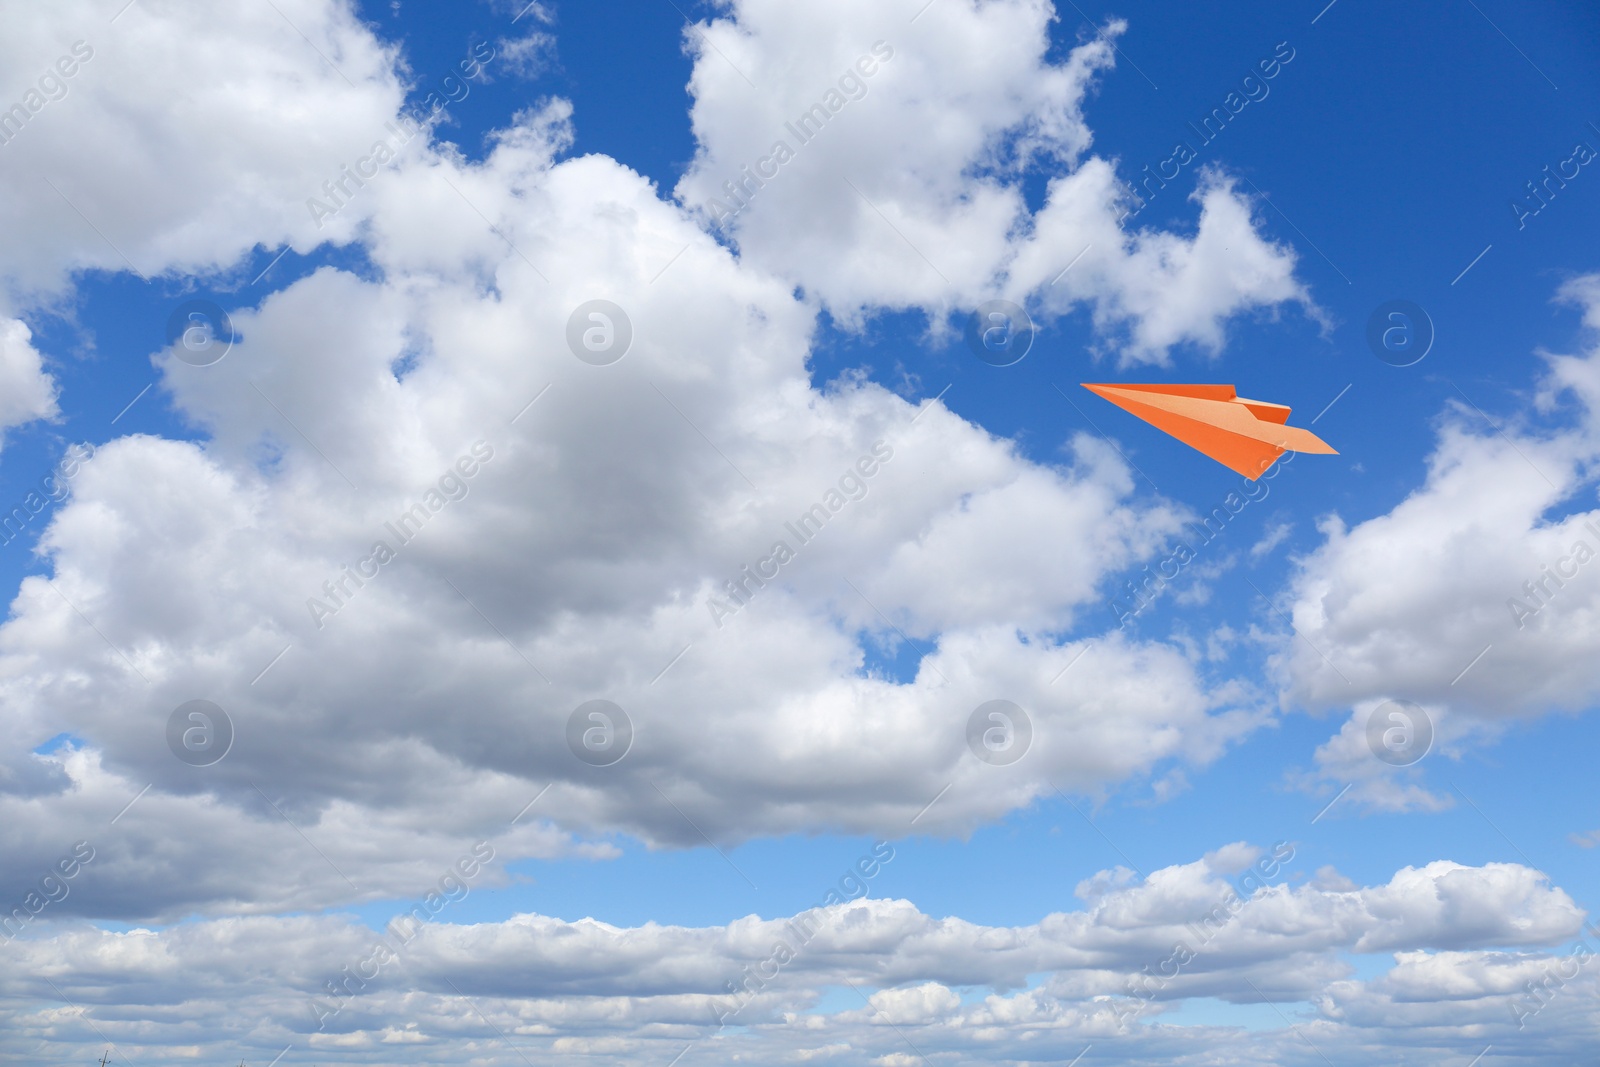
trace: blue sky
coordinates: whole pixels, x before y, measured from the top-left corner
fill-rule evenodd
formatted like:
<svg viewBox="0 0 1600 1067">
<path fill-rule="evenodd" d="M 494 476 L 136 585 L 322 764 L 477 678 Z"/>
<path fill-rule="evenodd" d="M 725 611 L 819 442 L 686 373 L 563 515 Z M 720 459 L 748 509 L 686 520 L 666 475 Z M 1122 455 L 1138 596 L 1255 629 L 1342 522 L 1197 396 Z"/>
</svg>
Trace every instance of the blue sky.
<svg viewBox="0 0 1600 1067">
<path fill-rule="evenodd" d="M 709 4 L 301 3 L 209 23 L 185 3 L 139 0 L 129 10 L 8 8 L 2 106 L 77 39 L 96 54 L 0 151 L 15 252 L 0 256 L 0 387 L 0 499 L 21 504 L 77 442 L 97 449 L 68 496 L 0 549 L 10 612 L 0 632 L 4 896 L 29 914 L 0 984 L 8 1059 L 57 1065 L 112 1047 L 128 1062 L 513 1063 L 523 1054 L 635 1064 L 694 1057 L 851 1063 L 1086 1062 L 1446 1062 L 1520 1063 L 1594 1047 L 1591 973 L 1519 1027 L 1515 992 L 1575 945 L 1600 898 L 1592 774 L 1600 586 L 1582 566 L 1526 630 L 1505 604 L 1580 537 L 1595 509 L 1600 436 L 1600 181 L 1576 146 L 1600 153 L 1599 11 L 1480 2 L 1076 6 L 1001 0 L 787 10 L 774 0 Z M 1339 454 L 1294 456 L 1132 625 L 1120 631 L 1111 601 L 1245 481 L 1079 387 L 1083 381 L 1234 383 L 1241 395 L 1286 404 Z M 838 944 L 781 972 L 719 1037 L 704 1026 L 728 980 L 766 950 L 740 941 L 746 916 L 780 922 L 815 908 L 878 840 L 894 847 L 859 903 L 824 912 Z M 316 1025 L 320 985 L 478 840 L 497 857 L 388 975 Z M 726 626 L 707 623 L 706 599 L 878 439 L 896 448 L 868 489 Z M 1160 1022 L 1116 1023 L 1126 981 L 1279 842 L 1294 853 L 1204 958 L 1162 993 Z M 894 56 L 730 225 L 710 226 L 704 202 L 880 39 Z M 306 622 L 317 589 L 482 438 L 496 456 L 325 628 Z M 458 98 L 324 228 L 304 202 L 432 91 Z M 614 767 L 583 767 L 560 740 L 571 707 L 600 695 L 634 716 L 635 747 Z M 1012 767 L 981 766 L 960 741 L 970 706 L 998 696 L 1029 710 L 1036 747 Z M 1039 333 L 1022 362 L 991 367 L 961 342 L 973 306 L 996 295 L 1025 304 Z M 239 731 L 225 759 L 196 768 L 160 740 L 174 706 L 198 696 L 221 704 Z M 1362 741 L 1373 709 L 1390 698 L 1422 705 L 1438 739 L 1414 767 L 1386 767 Z M 636 339 L 621 363 L 593 368 L 566 351 L 567 316 L 594 297 L 625 308 Z M 225 308 L 240 334 L 223 362 L 190 368 L 171 355 L 167 319 L 194 298 Z M 1368 346 L 1369 319 L 1396 299 L 1421 307 L 1435 336 L 1425 359 L 1393 367 Z M 98 854 L 45 911 L 23 903 L 59 854 L 81 838 Z M 1183 140 L 1196 156 L 1130 219 L 1125 191 Z M 1255 96 L 1205 145 L 1191 126 L 1239 90 Z M 1541 205 L 1527 188 L 1567 162 L 1569 177 Z M 186 985 L 140 955 L 153 945 L 196 977 Z M 475 47 L 494 51 L 477 77 L 454 80 Z M 52 1022 L 52 995 L 89 1011 Z"/>
</svg>

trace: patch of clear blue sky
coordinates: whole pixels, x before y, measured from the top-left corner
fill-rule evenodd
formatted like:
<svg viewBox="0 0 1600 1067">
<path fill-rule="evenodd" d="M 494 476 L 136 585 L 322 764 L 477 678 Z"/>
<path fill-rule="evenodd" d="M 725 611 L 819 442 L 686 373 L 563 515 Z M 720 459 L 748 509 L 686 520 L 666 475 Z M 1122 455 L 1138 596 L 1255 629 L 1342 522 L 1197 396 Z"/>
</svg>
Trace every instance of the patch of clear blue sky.
<svg viewBox="0 0 1600 1067">
<path fill-rule="evenodd" d="M 824 325 L 812 365 L 819 384 L 853 368 L 918 398 L 946 392 L 948 406 L 1045 461 L 1060 461 L 1062 444 L 1078 431 L 1110 433 L 1162 493 L 1201 512 L 1221 500 L 1240 480 L 1076 387 L 1079 380 L 1233 381 L 1245 394 L 1292 405 L 1302 425 L 1349 386 L 1316 427 L 1342 455 L 1300 458 L 1207 552 L 1242 554 L 1273 522 L 1293 522 L 1294 534 L 1256 569 L 1241 561 L 1200 608 L 1163 603 L 1138 624 L 1145 637 L 1276 622 L 1242 576 L 1271 593 L 1283 585 L 1289 556 L 1316 546 L 1315 519 L 1331 510 L 1354 522 L 1388 510 L 1420 484 L 1439 412 L 1463 394 L 1499 421 L 1523 403 L 1539 368 L 1534 349 L 1574 350 L 1577 314 L 1549 303 L 1562 279 L 1600 267 L 1593 238 L 1600 220 L 1600 172 L 1590 165 L 1520 230 L 1509 204 L 1580 140 L 1600 148 L 1599 11 L 1589 6 L 1431 0 L 1400 6 L 1367 0 L 1232 3 L 1227 10 L 1141 1 L 1062 8 L 1054 34 L 1061 55 L 1093 19 L 1127 18 L 1117 69 L 1102 76 L 1085 109 L 1097 153 L 1120 158 L 1123 177 L 1135 181 L 1186 139 L 1201 156 L 1154 197 L 1138 223 L 1190 232 L 1197 164 L 1216 164 L 1271 200 L 1259 208 L 1265 233 L 1297 250 L 1300 274 L 1331 326 L 1326 332 L 1299 310 L 1235 319 L 1219 355 L 1179 348 L 1170 367 L 1118 368 L 1081 312 L 1045 326 L 1033 353 L 1013 368 L 989 368 L 959 345 L 929 346 L 920 315 L 881 315 L 859 336 Z M 1161 805 L 1136 781 L 1097 806 L 1051 797 L 961 841 L 908 837 L 871 888 L 875 896 L 907 896 L 929 913 L 1011 925 L 1076 905 L 1072 887 L 1095 871 L 1130 861 L 1146 872 L 1234 840 L 1296 842 L 1295 878 L 1331 863 L 1360 884 L 1386 880 L 1397 867 L 1440 859 L 1533 862 L 1585 903 L 1600 900 L 1592 855 L 1570 843 L 1571 811 L 1593 807 L 1594 785 L 1584 757 L 1600 738 L 1590 720 L 1561 716 L 1524 724 L 1458 763 L 1433 754 L 1417 770 L 1429 788 L 1458 798 L 1446 814 L 1361 816 L 1346 800 L 1312 825 L 1326 799 L 1288 791 L 1283 782 L 1341 722 L 1293 713 L 1189 777 L 1190 790 Z M 577 153 L 608 153 L 670 190 L 691 156 L 682 17 L 670 2 L 551 5 L 557 43 L 549 69 L 528 82 L 490 62 L 491 83 L 475 85 L 442 132 L 474 159 L 513 112 L 553 93 L 574 100 Z M 278 250 L 261 249 L 225 277 L 147 284 L 125 275 L 89 275 L 62 314 L 30 320 L 63 388 L 63 422 L 14 432 L 0 464 L 0 499 L 20 501 L 70 442 L 139 431 L 193 439 L 155 387 L 113 425 L 110 420 L 155 377 L 149 363 L 173 305 L 192 293 L 246 307 L 324 262 L 365 271 L 358 249 L 288 256 L 252 285 Z M 871 841 L 825 833 L 749 842 L 730 854 L 762 889 L 754 890 L 711 849 L 651 852 L 626 841 L 620 860 L 517 863 L 518 885 L 474 895 L 448 913 L 454 921 L 528 911 L 617 922 L 719 923 L 750 912 L 778 916 L 814 904 Z M 520 33 L 514 7 L 407 0 L 360 7 L 379 33 L 403 44 L 421 96 L 476 42 Z M 1399 370 L 1374 359 L 1362 335 L 1372 308 L 1396 296 L 1418 301 L 1433 316 L 1438 340 L 1422 364 Z M 1208 146 L 1189 129 L 1282 41 L 1296 50 L 1264 100 L 1253 102 Z M 42 569 L 28 554 L 29 536 L 0 549 L 0 583 Z M 1250 649 L 1218 668 L 1260 678 L 1261 653 Z M 871 661 L 898 678 L 915 667 L 903 650 Z M 1036 205 L 1048 174 L 1033 172 L 1026 189 Z M 391 909 L 372 905 L 360 913 L 378 921 Z M 1080 632 L 1100 629 L 1092 609 Z"/>
</svg>

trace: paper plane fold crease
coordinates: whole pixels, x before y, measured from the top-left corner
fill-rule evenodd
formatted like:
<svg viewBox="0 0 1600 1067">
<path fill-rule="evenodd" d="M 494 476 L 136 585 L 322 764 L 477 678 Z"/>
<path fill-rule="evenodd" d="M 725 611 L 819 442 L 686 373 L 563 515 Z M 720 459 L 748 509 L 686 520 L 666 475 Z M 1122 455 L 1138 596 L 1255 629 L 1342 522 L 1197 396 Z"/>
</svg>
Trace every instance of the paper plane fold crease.
<svg viewBox="0 0 1600 1067">
<path fill-rule="evenodd" d="M 1081 383 L 1087 389 L 1253 481 L 1258 478 L 1286 451 L 1337 455 L 1337 451 L 1307 429 L 1288 426 L 1289 406 L 1238 397 L 1233 385 Z"/>
</svg>

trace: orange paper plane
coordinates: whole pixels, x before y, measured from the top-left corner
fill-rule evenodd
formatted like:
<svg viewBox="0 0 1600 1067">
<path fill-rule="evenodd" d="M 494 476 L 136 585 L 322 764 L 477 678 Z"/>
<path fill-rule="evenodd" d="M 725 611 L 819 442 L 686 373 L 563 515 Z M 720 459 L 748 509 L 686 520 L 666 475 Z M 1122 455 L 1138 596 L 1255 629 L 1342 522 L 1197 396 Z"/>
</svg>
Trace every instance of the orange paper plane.
<svg viewBox="0 0 1600 1067">
<path fill-rule="evenodd" d="M 1285 425 L 1291 409 L 1286 406 L 1238 397 L 1233 385 L 1081 383 L 1087 389 L 1253 481 L 1260 477 L 1285 451 L 1336 454 L 1336 450 L 1307 429 Z"/>
</svg>

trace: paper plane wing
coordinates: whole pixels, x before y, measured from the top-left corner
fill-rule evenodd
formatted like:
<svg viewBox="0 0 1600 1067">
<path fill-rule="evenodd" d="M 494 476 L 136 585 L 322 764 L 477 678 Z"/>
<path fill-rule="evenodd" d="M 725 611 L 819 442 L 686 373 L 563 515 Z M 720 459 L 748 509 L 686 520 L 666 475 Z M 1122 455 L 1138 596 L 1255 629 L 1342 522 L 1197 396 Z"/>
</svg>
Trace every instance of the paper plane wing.
<svg viewBox="0 0 1600 1067">
<path fill-rule="evenodd" d="M 1284 451 L 1337 454 L 1333 448 L 1305 428 L 1287 426 L 1290 407 L 1238 397 L 1233 385 L 1083 383 L 1084 387 L 1251 480 L 1259 478 Z"/>
</svg>

